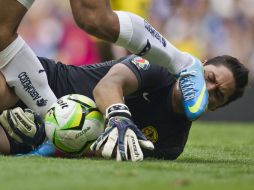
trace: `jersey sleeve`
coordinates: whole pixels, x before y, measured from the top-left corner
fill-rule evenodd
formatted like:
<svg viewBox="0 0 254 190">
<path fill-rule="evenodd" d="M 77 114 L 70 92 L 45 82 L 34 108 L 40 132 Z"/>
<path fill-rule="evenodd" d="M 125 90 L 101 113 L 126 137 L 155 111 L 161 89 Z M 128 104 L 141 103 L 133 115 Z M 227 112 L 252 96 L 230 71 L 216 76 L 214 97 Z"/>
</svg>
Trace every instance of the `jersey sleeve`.
<svg viewBox="0 0 254 190">
<path fill-rule="evenodd" d="M 175 77 L 171 74 L 168 71 L 168 70 L 162 67 L 157 65 L 158 64 L 151 63 L 147 60 L 135 55 L 132 55 L 120 61 L 120 62 L 128 67 L 135 75 L 138 81 L 138 90 L 149 89 L 168 85 L 175 82 Z"/>
</svg>

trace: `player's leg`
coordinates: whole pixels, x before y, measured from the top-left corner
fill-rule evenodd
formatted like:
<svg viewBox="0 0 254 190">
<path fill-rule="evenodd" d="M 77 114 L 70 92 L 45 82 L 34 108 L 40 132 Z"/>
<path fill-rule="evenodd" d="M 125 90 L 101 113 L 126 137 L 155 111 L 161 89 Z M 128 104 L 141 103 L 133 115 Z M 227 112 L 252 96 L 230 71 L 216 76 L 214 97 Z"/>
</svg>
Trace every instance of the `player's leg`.
<svg viewBox="0 0 254 190">
<path fill-rule="evenodd" d="M 116 12 L 118 16 L 120 25 L 120 32 L 116 44 L 125 47 L 130 51 L 147 59 L 153 63 L 158 64 L 166 68 L 173 74 L 177 77 L 179 81 L 179 85 L 182 95 L 182 102 L 185 113 L 189 120 L 193 121 L 200 117 L 207 109 L 208 101 L 208 92 L 206 86 L 204 75 L 204 70 L 201 61 L 187 53 L 179 50 L 175 47 L 157 31 L 145 20 L 138 16 L 130 13 L 124 12 Z"/>
<path fill-rule="evenodd" d="M 16 103 L 17 105 L 18 99 L 18 98 L 14 92 L 9 87 L 6 83 L 6 81 L 4 77 L 0 71 L 0 101 L 1 99 L 0 104 L 0 113 L 5 110 L 11 107 L 14 107 Z"/>
<path fill-rule="evenodd" d="M 7 47 L 12 41 L 14 41 L 17 36 L 16 31 L 21 21 L 27 10 L 25 10 L 27 9 L 15 0 L 0 0 L 0 5 L 1 3 L 0 10 L 0 51 L 1 51 Z M 12 14 L 15 12 L 17 14 Z"/>
<path fill-rule="evenodd" d="M 47 77 L 41 64 L 38 59 L 34 53 L 26 43 L 17 33 L 17 29 L 21 21 L 27 10 L 32 4 L 35 0 L 0 0 L 0 65 L 1 71 L 5 77 L 7 82 L 9 86 L 14 88 L 15 92 L 19 97 L 26 105 L 40 114 L 44 115 L 51 104 L 56 101 L 56 98 L 49 86 L 47 81 Z"/>
<path fill-rule="evenodd" d="M 168 69 L 173 74 L 179 77 L 179 84 L 183 97 L 183 106 L 187 117 L 191 120 L 197 119 L 201 114 L 205 112 L 208 104 L 208 94 L 204 77 L 204 72 L 203 67 L 200 61 L 188 54 L 180 51 L 176 48 L 168 41 L 146 21 L 142 18 L 134 14 L 121 11 L 114 13 L 111 9 L 110 4 L 108 0 L 101 1 L 79 0 L 70 0 L 74 17 L 79 26 L 89 33 L 105 40 L 113 42 L 127 49 L 131 52 L 147 59 L 153 63 L 158 64 Z"/>
<path fill-rule="evenodd" d="M 116 43 L 116 44 L 126 48 L 134 54 L 138 54 L 147 59 L 154 62 L 155 64 L 159 64 L 169 69 L 170 72 L 174 74 L 178 74 L 186 64 L 186 62 L 191 62 L 191 58 L 184 53 L 178 50 L 169 42 L 146 21 L 142 18 L 137 15 L 123 11 L 119 12 L 115 12 L 111 9 L 109 0 L 100 1 L 78 0 L 70 0 L 70 2 L 75 21 L 79 26 L 87 32 L 95 36 L 104 40 Z"/>
<path fill-rule="evenodd" d="M 16 142 L 10 137 L 9 137 L 1 126 L 0 127 L 0 155 L 10 155 L 23 154 L 35 156 L 54 156 L 56 151 L 53 145 L 48 141 L 47 142 L 42 144 L 39 148 L 33 150 L 33 148 L 32 146 Z"/>
<path fill-rule="evenodd" d="M 167 68 L 172 74 L 175 74 L 179 81 L 179 85 L 182 95 L 182 102 L 185 113 L 189 120 L 195 120 L 198 118 L 206 111 L 208 103 L 208 92 L 206 88 L 206 84 L 204 76 L 204 70 L 201 61 L 187 53 L 181 51 L 176 48 L 145 20 L 135 14 L 119 11 L 115 13 L 117 13 L 120 25 L 120 32 L 116 44 L 125 47 L 130 51 L 147 59 L 154 63 L 155 63 Z"/>
<path fill-rule="evenodd" d="M 9 155 L 22 154 L 27 153 L 32 150 L 32 146 L 20 143 L 19 143 L 14 140 L 9 136 L 7 134 L 4 129 L 0 126 L 0 156 L 1 154 L 5 155 Z"/>
<path fill-rule="evenodd" d="M 119 25 L 117 15 L 112 11 L 109 0 L 98 1 L 98 0 L 94 1 L 84 0 L 70 0 L 73 15 L 76 22 L 78 26 L 90 34 L 91 34 L 99 38 L 110 42 L 114 42 L 117 40 L 119 33 Z"/>
<path fill-rule="evenodd" d="M 2 127 L 0 125 L 0 155 L 3 154 L 10 154 L 10 144 L 6 134 Z"/>
</svg>

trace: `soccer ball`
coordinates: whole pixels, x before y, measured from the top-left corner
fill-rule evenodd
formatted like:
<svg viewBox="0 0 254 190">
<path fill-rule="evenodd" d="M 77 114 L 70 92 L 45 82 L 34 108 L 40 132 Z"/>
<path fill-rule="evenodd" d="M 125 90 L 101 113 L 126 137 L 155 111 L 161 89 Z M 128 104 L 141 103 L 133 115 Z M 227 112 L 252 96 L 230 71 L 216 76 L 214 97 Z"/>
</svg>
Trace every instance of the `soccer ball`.
<svg viewBox="0 0 254 190">
<path fill-rule="evenodd" d="M 48 111 L 45 117 L 45 129 L 48 139 L 52 141 L 55 146 L 60 150 L 66 153 L 78 154 L 83 152 L 87 146 L 89 144 L 98 138 L 99 135 L 103 132 L 104 128 L 104 120 L 102 115 L 96 107 L 95 102 L 86 96 L 75 94 L 70 95 L 66 95 L 56 101 L 51 107 Z"/>
</svg>

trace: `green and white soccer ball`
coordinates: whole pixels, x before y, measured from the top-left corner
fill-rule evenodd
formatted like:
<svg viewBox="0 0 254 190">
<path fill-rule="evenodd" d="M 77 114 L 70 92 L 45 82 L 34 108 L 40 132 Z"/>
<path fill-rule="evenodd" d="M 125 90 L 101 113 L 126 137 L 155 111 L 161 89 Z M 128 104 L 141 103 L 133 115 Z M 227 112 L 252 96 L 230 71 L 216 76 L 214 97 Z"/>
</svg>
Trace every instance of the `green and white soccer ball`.
<svg viewBox="0 0 254 190">
<path fill-rule="evenodd" d="M 45 119 L 45 129 L 48 139 L 52 141 L 55 146 L 60 150 L 67 153 L 71 153 L 78 154 L 83 152 L 88 145 L 93 141 L 97 139 L 99 135 L 103 132 L 104 128 L 104 121 L 103 116 L 96 107 L 95 102 L 91 99 L 85 96 L 76 94 L 70 94 L 72 95 L 67 95 L 57 100 L 57 102 L 53 104 L 47 113 Z"/>
</svg>

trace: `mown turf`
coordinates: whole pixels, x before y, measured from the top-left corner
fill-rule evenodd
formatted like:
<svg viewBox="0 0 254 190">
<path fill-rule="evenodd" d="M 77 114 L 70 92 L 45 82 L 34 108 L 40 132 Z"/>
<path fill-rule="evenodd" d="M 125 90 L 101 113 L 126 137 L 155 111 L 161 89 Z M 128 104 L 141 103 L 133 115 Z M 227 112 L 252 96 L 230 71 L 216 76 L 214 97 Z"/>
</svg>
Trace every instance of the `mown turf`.
<svg viewBox="0 0 254 190">
<path fill-rule="evenodd" d="M 82 189 L 93 190 L 110 190 L 114 189 L 121 190 L 135 190 L 133 189 L 156 190 L 168 189 L 205 190 L 216 189 L 241 190 L 254 189 L 254 124 L 211 123 L 195 123 L 191 131 L 188 143 L 184 152 L 177 161 L 170 161 L 148 160 L 143 162 L 135 163 L 128 162 L 124 163 L 118 163 L 114 161 L 99 160 L 81 159 L 25 158 L 0 157 L 0 190 L 48 190 L 52 189 L 63 190 L 78 190 Z"/>
</svg>

